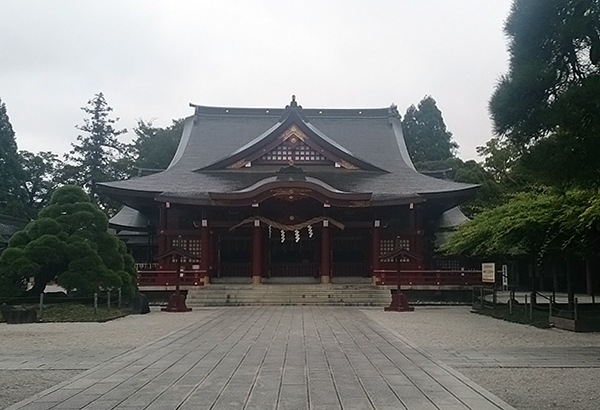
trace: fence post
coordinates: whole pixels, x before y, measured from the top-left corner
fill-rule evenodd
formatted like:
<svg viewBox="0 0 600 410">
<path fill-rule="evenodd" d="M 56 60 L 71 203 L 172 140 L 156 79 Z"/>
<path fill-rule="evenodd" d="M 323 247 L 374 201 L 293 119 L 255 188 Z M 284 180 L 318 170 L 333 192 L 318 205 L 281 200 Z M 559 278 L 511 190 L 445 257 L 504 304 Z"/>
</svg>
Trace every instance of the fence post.
<svg viewBox="0 0 600 410">
<path fill-rule="evenodd" d="M 577 321 L 578 319 L 578 298 L 574 298 L 574 320 Z"/>
<path fill-rule="evenodd" d="M 118 307 L 120 310 L 122 303 L 122 291 L 120 287 L 118 290 Z"/>
<path fill-rule="evenodd" d="M 98 294 L 96 293 L 94 293 L 94 313 L 97 314 L 98 302 Z"/>
<path fill-rule="evenodd" d="M 39 302 L 39 316 L 40 320 L 42 318 L 43 306 L 44 292 L 40 293 Z"/>
<path fill-rule="evenodd" d="M 549 297 L 549 317 L 548 319 L 550 324 L 552 321 L 552 306 L 553 304 L 552 297 Z"/>
<path fill-rule="evenodd" d="M 512 315 L 513 313 L 513 305 L 514 293 L 514 289 L 511 289 L 509 293 L 509 300 L 508 305 L 509 303 L 509 315 Z"/>
<path fill-rule="evenodd" d="M 109 289 L 107 292 L 107 308 L 110 309 L 111 301 L 111 293 Z"/>
<path fill-rule="evenodd" d="M 525 308 L 527 312 L 529 306 L 528 303 L 528 295 L 526 294 L 524 295 L 525 299 Z"/>
<path fill-rule="evenodd" d="M 484 297 L 484 289 L 483 285 L 480 289 L 480 298 L 481 308 L 483 309 L 485 308 Z"/>
<path fill-rule="evenodd" d="M 531 321 L 533 321 L 533 312 L 535 296 L 533 292 L 532 291 L 530 299 L 529 312 L 529 316 Z"/>
<path fill-rule="evenodd" d="M 493 286 L 493 301 L 492 299 L 493 308 L 494 312 L 496 310 L 497 300 L 497 291 L 495 283 Z"/>
</svg>

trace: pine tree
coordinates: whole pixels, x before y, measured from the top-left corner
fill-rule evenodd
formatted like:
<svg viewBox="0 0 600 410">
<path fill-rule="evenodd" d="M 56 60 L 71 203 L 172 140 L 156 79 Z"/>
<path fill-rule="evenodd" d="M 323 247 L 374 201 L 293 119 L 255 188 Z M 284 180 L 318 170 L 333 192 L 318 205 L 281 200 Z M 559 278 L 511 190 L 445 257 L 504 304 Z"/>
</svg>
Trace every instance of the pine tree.
<svg viewBox="0 0 600 410">
<path fill-rule="evenodd" d="M 54 280 L 70 293 L 75 293 L 81 296 L 90 296 L 101 291 L 121 288 L 124 297 L 130 298 L 136 290 L 134 262 L 133 257 L 128 254 L 125 244 L 116 237 L 108 232 L 108 217 L 94 205 L 79 186 L 63 186 L 54 191 L 49 204 L 39 213 L 38 218 L 31 222 L 22 230 L 13 235 L 8 246 L 0 258 L 0 297 L 14 297 L 23 294 L 38 296 L 45 288 L 48 282 Z M 32 289 L 26 290 L 24 285 L 31 276 L 35 280 Z"/>
</svg>

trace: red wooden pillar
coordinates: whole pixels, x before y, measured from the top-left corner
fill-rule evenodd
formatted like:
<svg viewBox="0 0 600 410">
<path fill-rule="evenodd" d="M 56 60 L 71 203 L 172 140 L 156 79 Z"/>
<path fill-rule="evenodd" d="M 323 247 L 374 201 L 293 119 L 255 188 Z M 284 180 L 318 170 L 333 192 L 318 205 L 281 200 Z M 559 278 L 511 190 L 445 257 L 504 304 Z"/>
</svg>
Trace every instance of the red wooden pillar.
<svg viewBox="0 0 600 410">
<path fill-rule="evenodd" d="M 170 249 L 168 246 L 166 231 L 168 226 L 167 223 L 167 209 L 168 203 L 160 205 L 159 212 L 159 217 L 158 240 L 158 255 L 162 255 L 166 253 Z M 164 267 L 165 259 L 161 258 L 158 262 L 160 267 Z"/>
<path fill-rule="evenodd" d="M 210 263 L 210 233 L 207 220 L 203 219 L 201 223 L 200 232 L 200 273 L 202 280 L 202 282 L 206 285 L 210 283 L 209 269 Z"/>
<path fill-rule="evenodd" d="M 252 235 L 252 265 L 251 269 L 252 273 L 252 284 L 260 284 L 261 282 L 262 272 L 261 268 L 262 262 L 262 238 L 260 225 L 260 221 L 256 220 L 255 219 L 254 223 Z"/>
<path fill-rule="evenodd" d="M 331 277 L 331 271 L 330 248 L 330 240 L 329 221 L 324 219 L 322 228 L 321 239 L 321 283 L 326 284 L 330 283 Z"/>
<path fill-rule="evenodd" d="M 377 284 L 381 281 L 380 274 L 381 267 L 380 254 L 380 221 L 375 219 L 372 231 L 371 252 L 371 262 L 372 272 L 371 272 L 373 284 Z"/>
<path fill-rule="evenodd" d="M 217 247 L 215 243 L 216 237 L 214 230 L 210 230 L 209 233 L 209 268 L 208 266 L 209 272 L 209 276 L 212 276 L 216 272 L 217 266 L 216 267 L 217 259 Z"/>
</svg>

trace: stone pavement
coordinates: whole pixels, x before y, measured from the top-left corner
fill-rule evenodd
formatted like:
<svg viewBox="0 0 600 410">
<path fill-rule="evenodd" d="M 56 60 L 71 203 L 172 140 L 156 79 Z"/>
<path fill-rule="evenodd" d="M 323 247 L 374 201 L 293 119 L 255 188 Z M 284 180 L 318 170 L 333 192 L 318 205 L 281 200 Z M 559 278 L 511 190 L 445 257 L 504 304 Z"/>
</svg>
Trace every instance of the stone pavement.
<svg viewBox="0 0 600 410">
<path fill-rule="evenodd" d="M 69 349 L 53 350 L 52 355 L 42 349 L 37 349 L 33 351 L 29 349 L 24 349 L 21 351 L 0 352 L 0 370 L 87 370 L 106 362 L 124 353 L 131 349 L 114 349 L 99 351 L 96 349 L 88 349 L 84 348 L 76 349 L 71 348 Z"/>
<path fill-rule="evenodd" d="M 483 349 L 428 348 L 426 352 L 453 368 L 573 368 L 600 368 L 600 346 L 584 346 L 582 347 L 522 347 Z"/>
<path fill-rule="evenodd" d="M 107 409 L 183 409 L 310 409 L 314 410 L 349 409 L 479 410 L 512 408 L 466 378 L 371 320 L 357 308 L 294 307 L 221 308 L 195 323 L 154 342 L 117 356 L 59 385 L 12 406 L 9 410 L 76 409 L 96 410 Z"/>
</svg>

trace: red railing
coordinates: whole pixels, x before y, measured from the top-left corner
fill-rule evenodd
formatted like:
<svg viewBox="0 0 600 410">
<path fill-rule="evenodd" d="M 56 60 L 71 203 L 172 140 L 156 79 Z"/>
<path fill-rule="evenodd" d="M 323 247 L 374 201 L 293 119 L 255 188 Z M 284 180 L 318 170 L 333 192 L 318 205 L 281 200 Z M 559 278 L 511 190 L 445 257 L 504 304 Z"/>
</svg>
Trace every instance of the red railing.
<svg viewBox="0 0 600 410">
<path fill-rule="evenodd" d="M 139 271 L 137 277 L 137 283 L 138 287 L 153 286 L 175 286 L 177 279 L 177 272 L 174 270 L 163 270 L 159 271 Z M 201 272 L 197 271 L 183 271 L 179 279 L 179 286 L 199 286 L 203 285 L 201 278 Z"/>
<path fill-rule="evenodd" d="M 397 270 L 381 270 L 377 272 L 381 279 L 379 284 L 386 285 L 407 287 L 414 286 L 474 286 L 481 285 L 481 271 L 475 271 L 425 270 L 401 270 L 399 276 Z M 176 286 L 176 270 L 149 270 L 138 272 L 137 281 L 138 286 L 142 287 L 151 286 Z M 194 271 L 183 271 L 179 281 L 180 286 L 203 286 L 202 278 L 205 272 L 196 270 Z M 282 277 L 282 273 L 292 276 L 308 276 L 313 275 L 315 267 L 311 265 L 305 265 L 301 268 L 295 265 L 286 272 L 279 272 Z"/>
<path fill-rule="evenodd" d="M 461 270 L 457 271 L 445 270 L 401 270 L 399 275 L 397 270 L 379 270 L 382 285 L 387 285 L 407 287 L 412 286 L 468 286 L 481 285 L 481 271 L 471 271 Z"/>
</svg>

